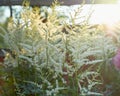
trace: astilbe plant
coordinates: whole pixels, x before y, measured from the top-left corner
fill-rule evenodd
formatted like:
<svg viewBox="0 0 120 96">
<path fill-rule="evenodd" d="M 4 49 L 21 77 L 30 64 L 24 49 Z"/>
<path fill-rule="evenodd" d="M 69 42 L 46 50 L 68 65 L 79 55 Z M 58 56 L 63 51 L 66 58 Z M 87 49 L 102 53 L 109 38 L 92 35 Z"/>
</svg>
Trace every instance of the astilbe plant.
<svg viewBox="0 0 120 96">
<path fill-rule="evenodd" d="M 100 69 L 100 66 L 105 65 L 109 62 L 110 57 L 111 59 L 115 48 L 113 43 L 111 39 L 105 37 L 104 33 L 103 33 L 97 28 L 91 28 L 90 30 L 90 25 L 87 25 L 87 20 L 81 25 L 76 25 L 72 21 L 72 25 L 65 23 L 65 20 L 61 23 L 61 18 L 59 18 L 58 13 L 55 9 L 55 5 L 51 6 L 52 13 L 47 12 L 47 17 L 44 18 L 41 15 L 38 8 L 34 8 L 34 10 L 28 6 L 24 7 L 22 12 L 20 13 L 20 17 L 21 17 L 18 24 L 16 19 L 12 21 L 14 22 L 9 22 L 9 26 L 6 32 L 4 29 L 4 35 L 0 34 L 3 36 L 5 43 L 10 50 L 12 50 L 12 54 L 7 53 L 4 64 L 4 70 L 5 74 L 3 75 L 5 83 L 3 87 L 2 87 L 4 92 L 3 96 L 84 96 L 102 96 L 102 91 L 98 88 L 101 84 L 101 78 L 99 73 Z M 44 23 L 43 21 L 45 18 L 48 20 Z M 73 17 L 72 20 L 73 21 Z"/>
</svg>

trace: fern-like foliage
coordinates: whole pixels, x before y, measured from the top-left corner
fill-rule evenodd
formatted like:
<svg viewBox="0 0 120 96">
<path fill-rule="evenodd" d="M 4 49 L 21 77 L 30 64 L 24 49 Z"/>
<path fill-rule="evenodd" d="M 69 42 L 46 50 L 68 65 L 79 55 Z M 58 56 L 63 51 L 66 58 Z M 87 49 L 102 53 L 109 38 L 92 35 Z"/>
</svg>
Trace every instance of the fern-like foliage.
<svg viewBox="0 0 120 96">
<path fill-rule="evenodd" d="M 58 16 L 59 12 L 55 10 L 55 5 L 51 6 L 52 11 L 51 13 L 47 12 L 47 16 L 43 18 L 40 13 L 39 8 L 35 8 L 33 9 L 28 6 L 27 7 L 23 7 L 23 11 L 21 12 L 20 17 L 19 23 L 15 20 L 9 23 L 7 31 L 3 30 L 5 34 L 1 34 L 7 47 L 11 50 L 14 57 L 10 54 L 7 55 L 4 62 L 5 68 L 4 67 L 5 73 L 4 78 L 5 82 L 5 86 L 3 86 L 4 93 L 3 96 L 89 96 L 87 95 L 94 96 L 102 96 L 102 92 L 94 86 L 98 86 L 102 83 L 101 81 L 99 71 L 100 73 L 100 66 L 106 65 L 112 57 L 114 52 L 115 47 L 111 39 L 106 37 L 104 33 L 98 28 L 90 28 L 90 24 L 89 26 L 86 21 L 80 25 L 75 25 L 75 22 L 72 22 L 72 25 L 67 24 L 64 20 L 61 24 L 61 18 Z M 75 21 L 76 17 L 74 19 L 73 16 L 71 21 Z M 47 19 L 47 21 L 43 22 L 44 19 Z"/>
</svg>

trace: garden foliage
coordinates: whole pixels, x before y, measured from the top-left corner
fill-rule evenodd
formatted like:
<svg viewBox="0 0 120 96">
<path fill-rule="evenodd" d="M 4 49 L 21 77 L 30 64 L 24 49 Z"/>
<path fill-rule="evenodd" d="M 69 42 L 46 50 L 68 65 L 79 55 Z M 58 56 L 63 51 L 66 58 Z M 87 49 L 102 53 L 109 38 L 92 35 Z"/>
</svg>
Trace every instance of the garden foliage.
<svg viewBox="0 0 120 96">
<path fill-rule="evenodd" d="M 103 83 L 101 77 L 100 70 L 101 72 L 101 66 L 106 66 L 110 63 L 110 59 L 111 59 L 116 48 L 111 38 L 105 36 L 105 33 L 100 30 L 100 26 L 93 28 L 89 25 L 87 20 L 81 23 L 81 25 L 76 25 L 73 21 L 77 19 L 76 14 L 75 17 L 71 17 L 71 25 L 67 23 L 65 19 L 60 17 L 59 12 L 55 10 L 56 6 L 54 3 L 51 7 L 52 12 L 46 12 L 46 17 L 41 16 L 40 10 L 36 7 L 32 8 L 28 6 L 24 6 L 19 19 L 12 18 L 8 25 L 8 29 L 1 28 L 4 34 L 0 34 L 4 38 L 4 42 L 7 48 L 13 52 L 11 54 L 6 52 L 6 55 L 3 70 L 4 74 L 3 75 L 4 82 L 4 86 L 2 86 L 3 92 L 3 96 L 100 96 L 103 94 L 101 89 L 98 87 Z M 47 20 L 44 22 L 42 21 Z"/>
</svg>

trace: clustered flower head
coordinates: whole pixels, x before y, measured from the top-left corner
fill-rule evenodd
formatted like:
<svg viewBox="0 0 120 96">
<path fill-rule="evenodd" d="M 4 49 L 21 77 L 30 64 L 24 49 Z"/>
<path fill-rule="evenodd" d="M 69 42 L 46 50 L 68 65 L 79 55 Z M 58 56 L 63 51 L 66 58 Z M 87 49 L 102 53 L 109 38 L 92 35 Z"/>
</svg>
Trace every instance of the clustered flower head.
<svg viewBox="0 0 120 96">
<path fill-rule="evenodd" d="M 116 55 L 113 57 L 112 62 L 115 67 L 115 69 L 119 71 L 120 69 L 120 49 L 118 49 Z"/>
</svg>

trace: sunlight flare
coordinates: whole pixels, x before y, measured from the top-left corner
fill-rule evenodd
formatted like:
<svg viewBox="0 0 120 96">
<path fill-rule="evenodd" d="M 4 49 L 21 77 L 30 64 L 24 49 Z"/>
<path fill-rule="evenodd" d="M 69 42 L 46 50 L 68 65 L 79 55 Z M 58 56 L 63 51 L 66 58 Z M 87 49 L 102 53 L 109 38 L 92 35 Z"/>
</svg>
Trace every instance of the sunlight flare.
<svg viewBox="0 0 120 96">
<path fill-rule="evenodd" d="M 101 4 L 103 5 L 95 6 L 94 7 L 94 12 L 92 16 L 91 17 L 90 23 L 97 24 L 95 23 L 100 24 L 105 24 L 110 25 L 110 26 L 115 24 L 116 23 L 120 21 L 120 11 L 118 10 L 120 7 L 117 5 L 111 5 L 113 4 L 109 5 L 107 5 Z"/>
</svg>

